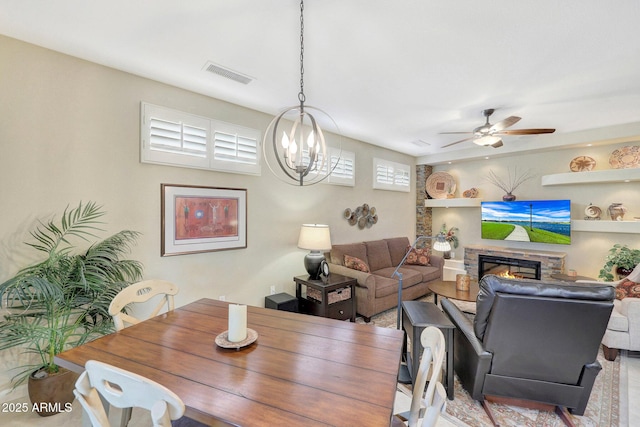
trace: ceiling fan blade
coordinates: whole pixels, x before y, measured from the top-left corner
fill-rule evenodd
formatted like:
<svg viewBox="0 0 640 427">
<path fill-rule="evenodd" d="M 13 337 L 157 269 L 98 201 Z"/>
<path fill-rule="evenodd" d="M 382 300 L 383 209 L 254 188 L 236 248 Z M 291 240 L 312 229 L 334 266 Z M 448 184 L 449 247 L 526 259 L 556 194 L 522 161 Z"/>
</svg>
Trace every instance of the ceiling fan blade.
<svg viewBox="0 0 640 427">
<path fill-rule="evenodd" d="M 490 129 L 493 132 L 500 131 L 509 127 L 521 120 L 521 118 L 516 116 L 510 116 L 503 120 L 492 125 Z"/>
<path fill-rule="evenodd" d="M 471 134 L 474 132 L 441 132 L 438 134 Z"/>
<path fill-rule="evenodd" d="M 450 143 L 441 147 L 441 148 L 445 148 L 453 145 L 467 141 L 473 139 L 473 137 L 469 137 L 461 140 Z"/>
<path fill-rule="evenodd" d="M 500 135 L 521 135 L 544 134 L 551 133 L 555 132 L 555 129 L 547 128 L 543 128 L 539 129 L 529 129 L 509 130 L 505 130 L 494 133 Z"/>
<path fill-rule="evenodd" d="M 501 138 L 499 141 L 493 144 L 491 144 L 491 147 L 495 148 L 499 148 L 499 147 L 503 146 L 503 142 Z"/>
</svg>

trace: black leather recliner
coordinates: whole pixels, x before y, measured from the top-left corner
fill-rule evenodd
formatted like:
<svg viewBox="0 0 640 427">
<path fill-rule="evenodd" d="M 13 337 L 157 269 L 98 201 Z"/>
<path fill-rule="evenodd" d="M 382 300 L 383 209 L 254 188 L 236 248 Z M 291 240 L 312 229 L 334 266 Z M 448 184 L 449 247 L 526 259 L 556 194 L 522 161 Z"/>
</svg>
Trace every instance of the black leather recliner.
<svg viewBox="0 0 640 427">
<path fill-rule="evenodd" d="M 484 403 L 485 397 L 493 396 L 537 402 L 567 409 L 575 415 L 583 415 L 596 377 L 602 368 L 597 359 L 597 353 L 613 307 L 614 290 L 611 286 L 584 285 L 521 279 L 510 279 L 488 274 L 480 280 L 480 292 L 477 298 L 477 314 L 473 322 L 452 303 L 445 299 L 441 300 L 443 309 L 457 327 L 454 333 L 454 368 L 463 386 L 474 399 Z"/>
</svg>

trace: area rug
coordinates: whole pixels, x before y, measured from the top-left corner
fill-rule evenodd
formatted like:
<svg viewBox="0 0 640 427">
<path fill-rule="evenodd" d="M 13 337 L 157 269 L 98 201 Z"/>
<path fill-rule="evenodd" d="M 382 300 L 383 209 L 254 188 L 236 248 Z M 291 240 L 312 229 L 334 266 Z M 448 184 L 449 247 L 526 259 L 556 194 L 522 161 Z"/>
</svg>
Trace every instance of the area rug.
<svg viewBox="0 0 640 427">
<path fill-rule="evenodd" d="M 601 350 L 598 355 L 598 360 L 603 368 L 596 378 L 584 416 L 571 415 L 572 420 L 577 427 L 616 427 L 620 425 L 620 373 L 621 359 L 627 355 L 622 355 L 612 362 L 605 360 Z M 454 401 L 447 401 L 447 412 L 443 417 L 453 424 L 462 427 L 491 427 L 492 424 L 479 402 L 473 400 L 470 396 L 462 387 L 456 375 L 454 387 Z M 563 422 L 555 413 L 529 409 L 508 405 L 489 403 L 496 420 L 501 426 L 534 427 L 544 426 L 549 427 L 564 426 Z M 396 328 L 397 312 L 395 308 L 372 317 L 370 324 L 381 327 Z M 432 302 L 434 298 L 430 295 L 421 300 Z M 356 322 L 365 323 L 362 317 L 357 317 Z M 399 385 L 400 389 L 407 386 Z"/>
</svg>

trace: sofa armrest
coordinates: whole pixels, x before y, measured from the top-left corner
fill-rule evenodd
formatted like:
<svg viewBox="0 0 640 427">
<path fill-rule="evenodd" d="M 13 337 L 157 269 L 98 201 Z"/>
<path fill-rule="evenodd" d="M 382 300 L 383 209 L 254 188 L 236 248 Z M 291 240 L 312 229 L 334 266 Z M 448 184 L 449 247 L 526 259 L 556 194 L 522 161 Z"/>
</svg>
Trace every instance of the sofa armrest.
<svg viewBox="0 0 640 427">
<path fill-rule="evenodd" d="M 618 285 L 620 281 L 611 282 L 607 282 L 594 280 L 579 279 L 574 282 L 575 284 L 588 285 L 608 285 L 614 287 Z"/>
<path fill-rule="evenodd" d="M 444 261 L 445 261 L 443 257 L 438 255 L 430 254 L 429 257 L 429 264 L 432 266 L 438 268 L 442 273 L 444 266 Z"/>
<path fill-rule="evenodd" d="M 482 390 L 484 383 L 485 375 L 490 372 L 492 357 L 492 353 L 488 352 L 484 349 L 482 344 L 475 335 L 473 324 L 465 314 L 448 299 L 444 298 L 441 301 L 443 310 L 457 328 L 454 331 L 454 369 L 464 387 L 469 393 L 473 399 L 483 401 L 483 395 Z"/>
<path fill-rule="evenodd" d="M 618 310 L 621 314 L 627 317 L 629 334 L 630 344 L 631 348 L 636 348 L 640 347 L 640 298 L 630 297 L 626 297 L 621 300 Z"/>
<path fill-rule="evenodd" d="M 329 269 L 331 273 L 336 273 L 348 277 L 355 278 L 359 286 L 370 288 L 370 290 L 375 296 L 375 279 L 371 273 L 364 272 L 353 269 L 337 264 L 329 263 Z"/>
</svg>

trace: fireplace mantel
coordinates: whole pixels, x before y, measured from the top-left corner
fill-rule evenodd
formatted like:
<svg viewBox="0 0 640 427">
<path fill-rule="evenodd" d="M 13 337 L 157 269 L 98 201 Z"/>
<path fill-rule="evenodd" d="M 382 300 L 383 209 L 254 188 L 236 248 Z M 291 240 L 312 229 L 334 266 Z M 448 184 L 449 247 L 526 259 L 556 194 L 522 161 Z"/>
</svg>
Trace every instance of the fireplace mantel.
<svg viewBox="0 0 640 427">
<path fill-rule="evenodd" d="M 470 245 L 464 247 L 464 262 L 466 271 L 471 275 L 472 280 L 478 281 L 478 254 L 499 256 L 508 258 L 527 259 L 541 262 L 541 280 L 552 280 L 551 276 L 557 274 L 563 274 L 565 262 L 566 253 L 560 252 L 544 251 L 514 248 L 501 247 L 478 245 Z"/>
</svg>

